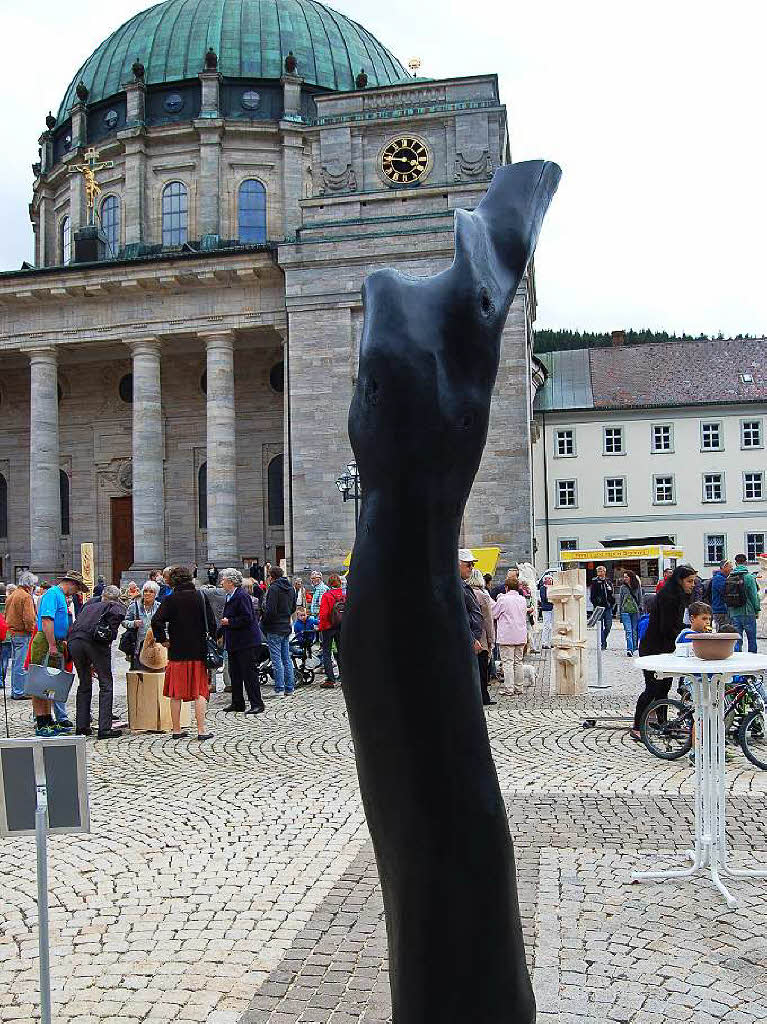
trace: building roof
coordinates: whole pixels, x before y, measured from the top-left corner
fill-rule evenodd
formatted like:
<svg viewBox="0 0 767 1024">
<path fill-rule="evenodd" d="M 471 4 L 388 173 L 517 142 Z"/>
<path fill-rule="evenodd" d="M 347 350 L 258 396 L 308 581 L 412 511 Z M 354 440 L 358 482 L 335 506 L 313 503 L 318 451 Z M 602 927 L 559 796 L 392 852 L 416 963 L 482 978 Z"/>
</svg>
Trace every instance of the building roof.
<svg viewBox="0 0 767 1024">
<path fill-rule="evenodd" d="M 546 383 L 536 396 L 535 409 L 541 412 L 558 410 L 669 407 L 708 404 L 736 404 L 767 401 L 767 339 L 720 339 L 656 344 L 625 345 L 544 353 L 538 355 L 550 371 Z M 751 383 L 744 378 L 749 373 L 752 378 Z"/>
<path fill-rule="evenodd" d="M 76 85 L 82 80 L 89 91 L 90 104 L 118 94 L 132 77 L 131 66 L 137 58 L 145 65 L 145 81 L 149 85 L 194 79 L 203 69 L 206 52 L 210 46 L 218 56 L 218 71 L 227 78 L 279 79 L 283 73 L 285 56 L 292 50 L 297 62 L 297 74 L 310 84 L 336 91 L 355 90 L 355 76 L 364 68 L 370 87 L 389 85 L 409 77 L 397 59 L 365 28 L 338 12 L 314 0 L 166 0 L 133 17 L 109 36 L 76 72 L 64 96 L 57 118 L 63 120 L 76 100 Z"/>
</svg>

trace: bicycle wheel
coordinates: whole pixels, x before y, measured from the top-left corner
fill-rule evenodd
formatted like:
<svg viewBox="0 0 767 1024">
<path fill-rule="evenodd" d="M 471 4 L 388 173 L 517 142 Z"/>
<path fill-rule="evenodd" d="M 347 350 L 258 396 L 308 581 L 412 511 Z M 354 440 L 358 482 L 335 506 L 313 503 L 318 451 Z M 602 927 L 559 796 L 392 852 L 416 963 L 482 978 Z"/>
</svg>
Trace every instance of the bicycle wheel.
<svg viewBox="0 0 767 1024">
<path fill-rule="evenodd" d="M 305 685 L 310 685 L 314 683 L 315 677 L 315 673 L 313 669 L 307 668 L 302 669 L 303 680 Z"/>
<path fill-rule="evenodd" d="M 682 757 L 689 752 L 692 744 L 693 726 L 694 718 L 692 708 L 679 701 L 665 697 L 650 704 L 640 724 L 640 734 L 646 747 L 653 755 L 666 760 L 675 760 Z"/>
<path fill-rule="evenodd" d="M 743 753 L 754 765 L 762 770 L 767 770 L 767 723 L 764 712 L 757 709 L 748 714 L 741 722 L 738 737 Z"/>
</svg>

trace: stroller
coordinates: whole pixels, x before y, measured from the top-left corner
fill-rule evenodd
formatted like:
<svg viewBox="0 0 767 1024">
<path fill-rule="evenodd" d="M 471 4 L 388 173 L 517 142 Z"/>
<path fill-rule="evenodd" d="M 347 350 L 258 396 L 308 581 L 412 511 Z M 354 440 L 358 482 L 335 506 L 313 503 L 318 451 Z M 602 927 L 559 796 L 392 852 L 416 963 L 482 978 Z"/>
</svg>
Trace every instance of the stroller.
<svg viewBox="0 0 767 1024">
<path fill-rule="evenodd" d="M 305 664 L 311 655 L 311 643 L 305 644 L 294 640 L 290 645 L 290 653 L 294 669 L 295 687 L 310 685 L 314 682 L 315 672 Z M 263 643 L 258 650 L 256 655 L 259 677 L 259 682 L 262 687 L 270 685 L 274 677 L 268 646 Z"/>
<path fill-rule="evenodd" d="M 315 678 L 315 672 L 313 668 L 307 667 L 307 661 L 311 656 L 314 635 L 311 631 L 302 635 L 300 639 L 294 639 L 290 644 L 290 653 L 294 668 L 296 687 L 303 685 L 311 685 Z"/>
</svg>

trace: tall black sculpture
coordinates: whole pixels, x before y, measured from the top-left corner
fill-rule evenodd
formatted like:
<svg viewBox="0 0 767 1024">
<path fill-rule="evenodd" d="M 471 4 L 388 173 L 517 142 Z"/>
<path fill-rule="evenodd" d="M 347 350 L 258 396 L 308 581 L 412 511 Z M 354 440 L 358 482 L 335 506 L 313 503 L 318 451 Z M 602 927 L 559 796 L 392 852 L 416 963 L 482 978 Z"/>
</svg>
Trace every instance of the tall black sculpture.
<svg viewBox="0 0 767 1024">
<path fill-rule="evenodd" d="M 371 274 L 364 286 L 365 319 L 357 384 L 349 415 L 349 431 L 361 478 L 363 501 L 351 568 L 341 656 L 341 668 L 364 805 L 376 853 L 386 912 L 394 1024 L 532 1024 L 536 1007 L 526 966 L 518 905 L 512 842 L 491 752 L 458 574 L 457 553 L 461 517 L 486 441 L 491 397 L 498 366 L 501 332 L 518 285 L 533 252 L 543 217 L 561 176 L 556 164 L 534 161 L 498 169 L 487 194 L 474 212 L 456 211 L 456 254 L 451 268 L 431 278 L 411 278 L 389 269 Z"/>
</svg>

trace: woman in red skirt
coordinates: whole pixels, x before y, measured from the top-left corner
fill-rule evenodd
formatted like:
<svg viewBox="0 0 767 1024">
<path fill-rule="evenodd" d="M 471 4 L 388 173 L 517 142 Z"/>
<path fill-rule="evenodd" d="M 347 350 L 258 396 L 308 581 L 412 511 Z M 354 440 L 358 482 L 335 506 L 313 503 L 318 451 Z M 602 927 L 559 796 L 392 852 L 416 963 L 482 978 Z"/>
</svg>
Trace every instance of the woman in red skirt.
<svg viewBox="0 0 767 1024">
<path fill-rule="evenodd" d="M 171 714 L 174 739 L 183 739 L 189 734 L 180 727 L 181 701 L 193 701 L 199 740 L 209 740 L 214 734 L 206 732 L 205 717 L 210 688 L 209 672 L 205 665 L 206 621 L 215 630 L 215 618 L 206 595 L 195 587 L 190 569 L 184 566 L 175 566 L 170 569 L 169 580 L 172 591 L 163 601 L 150 622 L 155 639 L 169 649 L 169 660 L 165 675 L 164 696 L 171 698 Z"/>
</svg>

